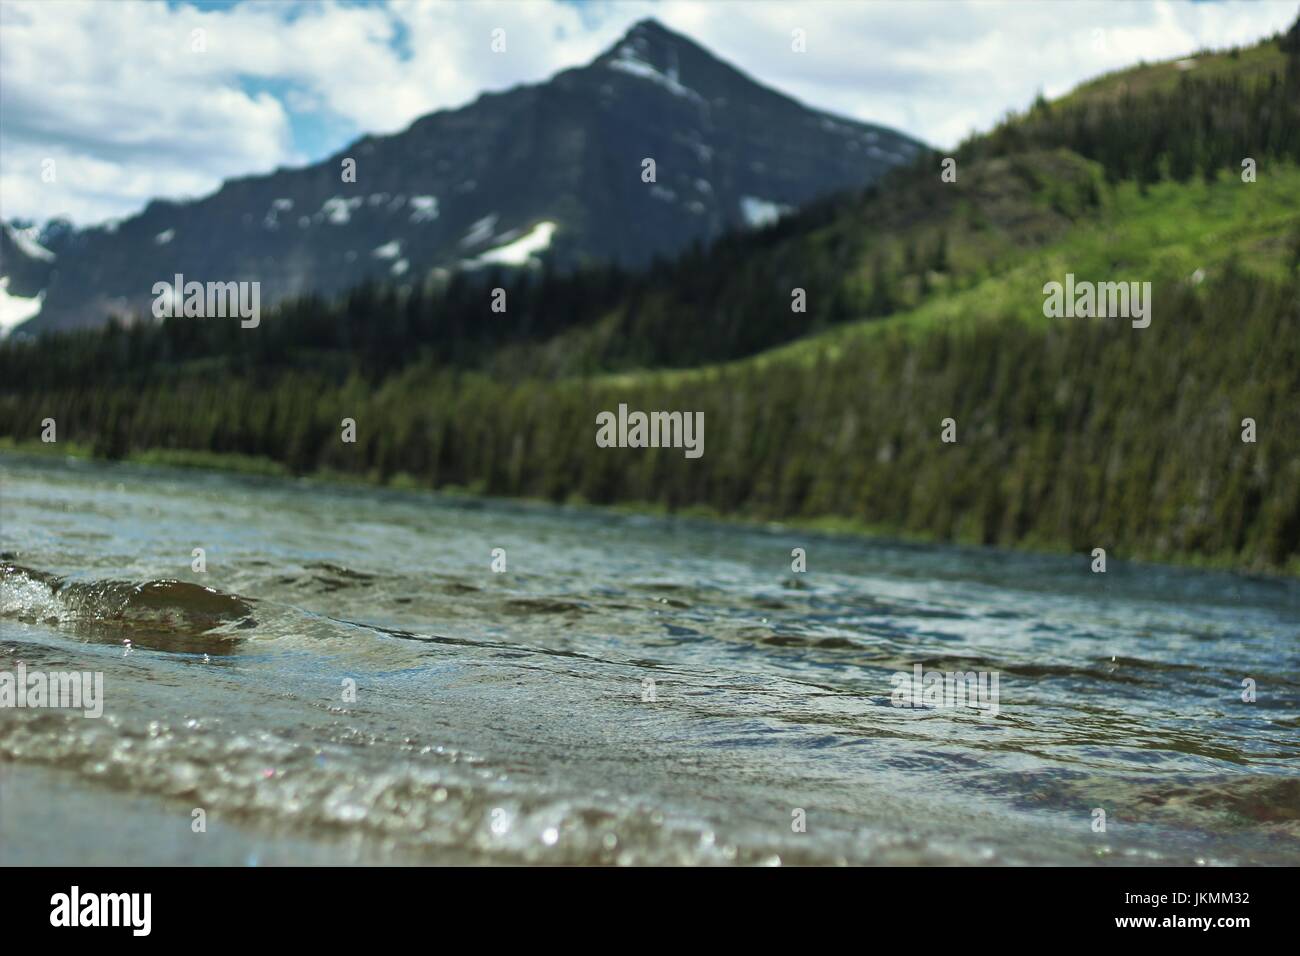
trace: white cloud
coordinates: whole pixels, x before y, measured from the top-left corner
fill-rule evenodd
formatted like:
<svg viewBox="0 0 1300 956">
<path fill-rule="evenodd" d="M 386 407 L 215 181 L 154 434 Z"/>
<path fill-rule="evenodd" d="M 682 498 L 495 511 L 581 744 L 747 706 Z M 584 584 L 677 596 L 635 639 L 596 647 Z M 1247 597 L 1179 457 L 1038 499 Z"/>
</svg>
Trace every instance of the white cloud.
<svg viewBox="0 0 1300 956">
<path fill-rule="evenodd" d="M 217 10 L 155 3 L 49 2 L 6 2 L 0 10 L 5 42 L 0 50 L 0 215 L 42 219 L 64 213 L 81 224 L 135 211 L 152 197 L 184 198 L 211 192 L 225 178 L 307 161 L 293 144 L 290 117 L 293 112 L 321 111 L 338 120 L 348 139 L 366 132 L 394 132 L 434 109 L 462 105 L 483 91 L 546 78 L 558 69 L 586 61 L 618 36 L 616 25 L 587 29 L 577 8 L 548 0 L 536 2 L 431 3 L 400 0 L 389 5 L 341 6 L 335 3 L 251 2 Z M 491 53 L 491 30 L 505 28 L 507 53 Z M 41 162 L 55 158 L 56 182 L 41 181 Z M 250 84 L 276 84 L 282 95 L 246 92 Z M 195 29 L 203 30 L 203 52 L 192 50 Z"/>
<path fill-rule="evenodd" d="M 701 4 L 684 0 L 665 0 L 654 13 L 667 26 L 685 32 L 756 77 L 812 106 L 895 127 L 940 147 L 952 146 L 971 132 L 987 129 L 1009 110 L 1026 108 L 1040 90 L 1049 96 L 1061 95 L 1083 80 L 1140 62 L 1167 59 L 1203 48 L 1252 43 L 1291 24 L 1300 8 L 1296 2 L 1117 2 L 939 2 L 901 3 L 818 0 L 798 4 L 756 3 Z M 791 30 L 805 30 L 807 53 L 791 51 Z M 1096 30 L 1104 42 L 1098 49 Z"/>
<path fill-rule="evenodd" d="M 718 3 L 672 0 L 579 5 L 550 0 L 429 2 L 398 0 L 388 5 L 340 6 L 334 3 L 255 2 L 217 10 L 149 3 L 57 2 L 5 2 L 0 9 L 0 216 L 43 219 L 65 213 L 81 224 L 133 212 L 155 197 L 181 198 L 209 193 L 225 178 L 305 162 L 307 145 L 294 142 L 294 119 L 308 113 L 335 131 L 329 147 L 340 150 L 356 134 L 396 132 L 426 112 L 465 104 L 482 92 L 545 79 L 560 69 L 584 64 L 612 43 L 636 20 L 653 15 L 755 77 L 814 106 L 890 125 L 943 147 L 993 123 L 1009 109 L 1025 107 L 1039 90 L 1053 96 L 1092 76 L 1137 62 L 1175 57 L 1202 47 L 1251 42 L 1286 26 L 1296 15 L 1297 3 L 1042 2 L 904 3 L 821 0 L 793 5 L 752 0 Z M 807 31 L 807 53 L 791 51 L 791 30 Z M 490 43 L 494 28 L 505 29 L 506 53 L 492 53 Z M 205 30 L 206 52 L 191 51 L 191 30 Z M 40 179 L 44 159 L 55 159 L 56 182 Z"/>
<path fill-rule="evenodd" d="M 198 61 L 207 54 L 189 53 L 187 20 L 160 4 L 5 4 L 0 12 L 5 41 L 0 49 L 0 196 L 3 215 L 44 218 L 64 212 L 83 222 L 128 212 L 154 196 L 183 196 L 212 190 L 224 176 L 268 169 L 291 155 L 288 116 L 282 104 L 270 94 L 249 95 L 212 61 Z M 47 160 L 53 160 L 53 182 L 42 179 Z"/>
</svg>

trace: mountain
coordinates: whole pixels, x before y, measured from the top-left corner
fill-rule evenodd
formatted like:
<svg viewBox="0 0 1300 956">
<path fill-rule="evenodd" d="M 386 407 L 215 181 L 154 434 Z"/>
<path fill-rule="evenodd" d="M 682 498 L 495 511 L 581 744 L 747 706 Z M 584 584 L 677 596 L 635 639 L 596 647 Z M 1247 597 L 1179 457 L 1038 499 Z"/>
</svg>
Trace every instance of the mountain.
<svg viewBox="0 0 1300 956">
<path fill-rule="evenodd" d="M 457 268 L 519 264 L 544 258 L 560 270 L 602 261 L 635 268 L 735 229 L 765 225 L 785 211 L 837 190 L 862 186 L 916 155 L 922 144 L 895 131 L 818 112 L 756 82 L 684 37 L 646 19 L 587 66 L 563 71 L 547 82 L 484 95 L 466 107 L 426 115 L 395 136 L 367 136 L 316 165 L 229 181 L 207 198 L 190 202 L 154 201 L 138 216 L 64 236 L 39 315 L 24 327 L 30 331 L 99 324 L 111 313 L 149 315 L 153 284 L 181 272 L 188 281 L 260 281 L 262 306 L 302 293 L 331 294 L 375 277 L 410 285 Z M 5 255 L 4 273 L 28 268 L 24 257 Z M 342 182 L 343 159 L 356 160 L 356 182 Z M 654 159 L 656 182 L 643 182 L 643 161 Z"/>
</svg>

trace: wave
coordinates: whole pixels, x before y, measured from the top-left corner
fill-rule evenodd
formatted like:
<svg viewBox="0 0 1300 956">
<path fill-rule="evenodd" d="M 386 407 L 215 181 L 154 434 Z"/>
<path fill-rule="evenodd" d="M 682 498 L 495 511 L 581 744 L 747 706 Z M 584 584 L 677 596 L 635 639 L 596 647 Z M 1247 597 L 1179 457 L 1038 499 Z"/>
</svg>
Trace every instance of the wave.
<svg viewBox="0 0 1300 956">
<path fill-rule="evenodd" d="M 0 564 L 0 617 L 57 626 L 99 643 L 123 643 L 151 649 L 183 653 L 231 654 L 241 641 L 233 631 L 251 628 L 257 625 L 249 599 L 181 580 L 162 579 L 137 582 L 113 580 L 77 581 L 3 560 Z"/>
</svg>

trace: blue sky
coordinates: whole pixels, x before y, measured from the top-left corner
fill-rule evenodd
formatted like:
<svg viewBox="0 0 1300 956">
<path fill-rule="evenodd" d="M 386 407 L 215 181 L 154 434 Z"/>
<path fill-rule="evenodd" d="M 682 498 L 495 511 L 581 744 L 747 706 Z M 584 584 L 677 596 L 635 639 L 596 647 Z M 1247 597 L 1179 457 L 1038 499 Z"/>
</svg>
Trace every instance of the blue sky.
<svg viewBox="0 0 1300 956">
<path fill-rule="evenodd" d="M 1297 16 L 1300 0 L 1199 2 L 1064 0 L 970 3 L 953 0 L 809 0 L 797 4 L 767 0 L 453 0 L 243 0 L 234 3 L 205 0 L 4 0 L 0 13 L 0 217 L 42 220 L 61 214 L 82 225 L 133 213 L 154 197 L 185 198 L 211 193 L 223 179 L 314 161 L 341 149 L 362 133 L 396 133 L 425 112 L 464 105 L 482 92 L 545 79 L 559 70 L 586 63 L 643 17 L 654 16 L 755 77 L 815 107 L 898 128 L 942 148 L 1044 94 L 1059 95 L 1083 79 L 1137 62 L 1180 56 L 1200 48 L 1249 43 L 1283 28 Z M 806 31 L 807 52 L 797 56 L 789 46 L 793 29 Z M 492 29 L 506 30 L 506 53 L 489 51 Z"/>
</svg>

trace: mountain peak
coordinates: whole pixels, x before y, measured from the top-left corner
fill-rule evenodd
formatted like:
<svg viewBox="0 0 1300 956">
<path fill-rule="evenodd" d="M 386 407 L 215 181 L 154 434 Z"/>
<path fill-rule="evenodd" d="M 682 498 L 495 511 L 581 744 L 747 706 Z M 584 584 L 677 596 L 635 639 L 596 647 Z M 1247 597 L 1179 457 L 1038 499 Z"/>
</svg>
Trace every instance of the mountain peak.
<svg viewBox="0 0 1300 956">
<path fill-rule="evenodd" d="M 597 58 L 597 62 L 608 63 L 612 62 L 641 63 L 666 75 L 678 73 L 682 59 L 716 61 L 704 48 L 686 36 L 672 31 L 654 18 L 645 18 L 634 23 L 619 40 Z"/>
<path fill-rule="evenodd" d="M 692 42 L 685 36 L 672 31 L 655 18 L 651 17 L 646 17 L 633 24 L 624 35 L 624 41 L 639 35 L 653 35 L 664 36 Z"/>
</svg>

